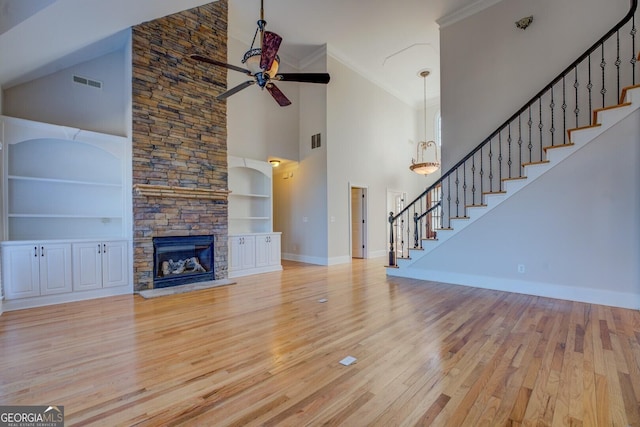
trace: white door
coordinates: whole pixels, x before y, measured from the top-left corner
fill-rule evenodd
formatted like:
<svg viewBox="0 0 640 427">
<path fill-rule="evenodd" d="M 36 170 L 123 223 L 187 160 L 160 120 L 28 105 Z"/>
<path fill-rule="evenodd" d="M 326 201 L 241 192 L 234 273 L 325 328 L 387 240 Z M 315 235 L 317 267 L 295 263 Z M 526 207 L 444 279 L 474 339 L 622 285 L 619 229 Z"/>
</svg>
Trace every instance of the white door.
<svg viewBox="0 0 640 427">
<path fill-rule="evenodd" d="M 366 258 L 366 189 L 359 187 L 351 187 L 351 227 L 352 257 L 357 258 Z"/>
</svg>

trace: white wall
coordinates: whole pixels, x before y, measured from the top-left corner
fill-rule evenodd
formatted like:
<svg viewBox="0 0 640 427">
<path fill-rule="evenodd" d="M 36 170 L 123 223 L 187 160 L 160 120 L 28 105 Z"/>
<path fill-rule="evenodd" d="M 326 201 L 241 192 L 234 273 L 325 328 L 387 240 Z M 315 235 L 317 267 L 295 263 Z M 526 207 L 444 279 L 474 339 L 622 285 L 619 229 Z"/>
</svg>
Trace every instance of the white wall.
<svg viewBox="0 0 640 427">
<path fill-rule="evenodd" d="M 505 0 L 471 17 L 441 29 L 440 38 L 441 66 L 441 97 L 443 132 L 443 162 L 445 171 L 477 145 L 610 29 L 625 15 L 629 8 L 629 0 Z M 532 25 L 524 31 L 515 27 L 514 21 L 529 15 L 535 16 Z"/>
<path fill-rule="evenodd" d="M 125 88 L 131 88 L 130 75 L 126 72 L 131 68 L 125 64 L 130 58 L 129 47 L 62 70 L 44 77 L 19 85 L 4 90 L 3 103 L 3 111 L 5 115 L 48 123 L 76 127 L 82 129 L 122 136 L 126 136 L 131 126 L 130 107 L 130 93 L 125 93 Z M 103 82 L 102 90 L 74 83 L 72 79 L 73 74 Z"/>
<path fill-rule="evenodd" d="M 328 87 L 328 99 L 327 118 L 328 134 L 327 143 L 329 239 L 329 263 L 350 261 L 350 246 L 349 185 L 368 187 L 368 249 L 370 257 L 384 255 L 388 252 L 386 190 L 406 191 L 410 199 L 416 196 L 438 177 L 432 175 L 427 178 L 417 175 L 409 170 L 411 159 L 415 154 L 416 142 L 424 138 L 424 129 L 419 118 L 421 113 L 369 81 L 330 55 L 329 62 L 331 81 Z M 433 133 L 432 118 L 427 125 Z"/>
<path fill-rule="evenodd" d="M 636 166 L 640 161 L 640 110 L 636 112 L 475 222 L 415 264 L 415 268 L 425 270 L 427 279 L 575 300 L 635 308 L 640 308 L 640 187 L 640 172 Z M 525 266 L 525 273 L 517 273 L 518 263 Z"/>
<path fill-rule="evenodd" d="M 250 158 L 263 161 L 267 161 L 269 157 L 283 159 L 298 160 L 299 94 L 299 85 L 280 81 L 277 86 L 293 103 L 286 107 L 280 107 L 266 90 L 262 91 L 255 85 L 247 88 L 229 97 L 227 102 L 228 154 L 233 156 Z M 229 36 L 228 43 L 228 56 L 227 61 L 231 64 L 242 67 L 241 59 L 250 46 Z M 227 76 L 228 88 L 232 88 L 248 79 L 246 75 L 229 69 Z M 281 72 L 297 72 L 297 70 L 288 64 L 281 64 Z"/>
</svg>

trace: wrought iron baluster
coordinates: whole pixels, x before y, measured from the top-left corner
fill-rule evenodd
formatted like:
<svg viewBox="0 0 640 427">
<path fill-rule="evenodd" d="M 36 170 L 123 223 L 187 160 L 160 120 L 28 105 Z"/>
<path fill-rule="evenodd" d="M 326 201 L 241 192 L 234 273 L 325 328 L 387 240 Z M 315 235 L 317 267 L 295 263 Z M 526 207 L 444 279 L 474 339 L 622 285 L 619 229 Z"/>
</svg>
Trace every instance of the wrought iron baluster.
<svg viewBox="0 0 640 427">
<path fill-rule="evenodd" d="M 520 114 L 518 117 L 518 142 L 519 160 L 518 158 L 519 167 L 518 176 L 522 176 L 523 169 L 522 148 L 523 143 L 522 134 L 522 118 Z"/>
<path fill-rule="evenodd" d="M 588 95 L 588 106 L 589 104 L 588 110 L 589 112 L 593 111 L 592 102 L 592 90 L 593 86 L 591 78 L 591 55 L 589 55 L 588 58 L 588 81 L 587 85 Z M 589 124 L 593 124 L 592 121 L 592 115 L 590 113 Z"/>
<path fill-rule="evenodd" d="M 456 171 L 456 177 L 455 181 L 456 187 L 456 198 L 455 202 L 456 206 L 456 213 L 455 217 L 459 217 L 459 207 L 460 203 L 459 190 L 460 179 L 459 178 L 459 168 L 457 168 Z"/>
<path fill-rule="evenodd" d="M 419 246 L 419 233 L 418 218 L 419 216 L 417 212 L 414 212 L 414 248 L 418 248 Z"/>
<path fill-rule="evenodd" d="M 512 142 L 511 127 L 511 123 L 509 123 L 508 128 L 508 159 L 507 163 L 508 167 L 508 177 L 512 179 Z"/>
<path fill-rule="evenodd" d="M 539 155 L 541 160 L 543 157 L 543 144 L 544 146 L 543 137 L 543 129 L 544 127 L 542 119 L 542 98 L 541 96 L 538 100 L 539 110 L 539 121 L 538 125 L 539 131 L 539 151 L 540 149 Z"/>
<path fill-rule="evenodd" d="M 500 131 L 498 134 L 498 148 L 499 152 L 498 159 L 498 175 L 499 173 L 498 180 L 498 186 L 501 186 L 502 180 L 502 162 L 503 158 L 502 153 L 502 134 Z"/>
<path fill-rule="evenodd" d="M 529 144 L 528 142 L 529 156 L 529 162 L 532 162 L 532 151 L 533 147 L 532 138 L 532 127 L 533 123 L 532 116 L 531 105 L 529 105 L 528 108 L 528 136 Z"/>
<path fill-rule="evenodd" d="M 472 196 L 472 205 L 475 205 L 476 184 L 475 183 L 475 173 L 476 169 L 475 160 L 475 156 L 476 155 L 472 156 L 472 165 L 471 169 L 472 173 L 472 186 L 471 190 Z"/>
<path fill-rule="evenodd" d="M 554 107 L 555 109 L 554 94 L 554 88 L 552 85 L 551 90 L 551 101 L 549 107 L 550 107 L 551 121 L 551 126 L 549 130 L 551 135 L 551 146 L 554 146 L 555 128 Z"/>
<path fill-rule="evenodd" d="M 578 90 L 579 86 L 577 64 L 574 68 L 575 74 L 574 84 L 575 98 L 575 107 L 574 111 L 575 115 L 575 128 L 579 127 L 579 113 L 580 111 L 578 101 L 579 97 Z"/>
<path fill-rule="evenodd" d="M 493 192 L 493 165 L 492 161 L 493 157 L 493 151 L 492 147 L 493 143 L 493 139 L 489 139 L 489 155 L 488 153 L 489 160 L 489 180 L 490 192 Z"/>
<path fill-rule="evenodd" d="M 602 103 L 601 108 L 604 108 L 606 105 L 606 98 L 605 100 L 606 93 L 605 74 L 606 64 L 604 52 L 604 41 L 601 45 L 601 61 L 600 65 L 601 69 L 601 88 L 600 92 L 602 96 Z"/>
<path fill-rule="evenodd" d="M 463 208 L 463 216 L 466 216 L 467 202 L 467 184 L 466 171 L 467 167 L 466 166 L 466 162 L 464 162 L 462 166 L 463 174 L 463 184 L 462 188 L 463 192 L 463 202 L 462 204 Z"/>
<path fill-rule="evenodd" d="M 483 156 L 483 151 L 484 147 L 481 147 L 480 152 L 480 173 L 479 171 L 480 179 L 480 189 L 481 201 L 482 203 L 482 198 L 484 194 L 484 184 L 483 179 L 484 175 Z"/>
<path fill-rule="evenodd" d="M 616 67 L 616 75 L 617 89 L 616 94 L 620 94 L 620 66 L 622 62 L 620 58 L 620 33 L 618 30 L 616 33 L 616 59 L 615 63 Z"/>
<path fill-rule="evenodd" d="M 567 129 L 566 116 L 567 109 L 566 94 L 566 83 L 565 76 L 563 76 L 562 79 L 562 97 L 563 101 L 562 105 L 563 115 L 563 144 L 566 144 L 567 132 L 566 134 Z"/>
<path fill-rule="evenodd" d="M 632 19 L 632 27 L 630 33 L 632 39 L 631 60 L 630 60 L 632 68 L 632 85 L 636 85 L 635 71 L 635 67 L 637 60 L 636 56 L 635 37 L 637 30 L 636 31 L 635 20 L 635 16 L 633 16 Z"/>
<path fill-rule="evenodd" d="M 389 249 L 389 263 L 388 265 L 392 267 L 396 266 L 395 257 L 396 252 L 394 238 L 394 230 L 395 224 L 393 212 L 390 211 L 388 221 L 390 225 Z"/>
</svg>

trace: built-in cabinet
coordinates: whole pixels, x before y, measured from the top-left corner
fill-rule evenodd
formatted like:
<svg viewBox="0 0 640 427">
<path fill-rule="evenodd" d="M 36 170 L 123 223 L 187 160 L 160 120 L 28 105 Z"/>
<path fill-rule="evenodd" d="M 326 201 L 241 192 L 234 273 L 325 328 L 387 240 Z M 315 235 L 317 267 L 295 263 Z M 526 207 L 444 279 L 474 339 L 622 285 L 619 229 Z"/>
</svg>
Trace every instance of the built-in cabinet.
<svg viewBox="0 0 640 427">
<path fill-rule="evenodd" d="M 73 289 L 77 291 L 127 285 L 128 280 L 128 276 L 125 268 L 127 264 L 127 241 L 107 241 L 105 242 L 87 242 L 75 243 L 72 245 L 73 257 Z"/>
<path fill-rule="evenodd" d="M 281 242 L 280 244 L 281 237 L 279 233 L 271 233 L 273 234 L 261 235 L 256 235 L 256 267 L 261 267 L 277 265 L 281 266 Z"/>
<path fill-rule="evenodd" d="M 228 200 L 229 216 L 229 277 L 234 277 L 282 270 L 281 261 L 281 233 L 273 232 L 272 166 L 267 162 L 244 158 L 229 156 L 228 161 L 228 183 L 230 192 Z"/>
<path fill-rule="evenodd" d="M 281 261 L 281 250 L 280 245 L 281 233 L 273 232 L 275 233 L 262 233 L 229 235 L 229 277 L 236 277 L 248 275 L 282 270 Z"/>
<path fill-rule="evenodd" d="M 70 300 L 132 292 L 129 255 L 131 220 L 131 168 L 130 141 L 126 138 L 15 118 L 0 116 L 0 138 L 2 161 L 2 272 L 5 306 L 12 306 L 11 301 L 20 299 L 22 303 L 13 305 L 18 308 L 65 301 L 64 294 Z M 77 295 L 73 295 L 78 291 L 96 291 Z M 25 298 L 34 298 L 33 302 L 25 302 Z M 109 292 L 98 292 L 110 287 Z M 56 298 L 45 298 L 54 294 Z"/>
<path fill-rule="evenodd" d="M 5 295 L 7 299 L 15 299 L 72 292 L 71 253 L 71 245 L 62 243 L 26 242 L 13 246 L 3 246 L 2 251 L 3 282 L 5 286 Z"/>
</svg>

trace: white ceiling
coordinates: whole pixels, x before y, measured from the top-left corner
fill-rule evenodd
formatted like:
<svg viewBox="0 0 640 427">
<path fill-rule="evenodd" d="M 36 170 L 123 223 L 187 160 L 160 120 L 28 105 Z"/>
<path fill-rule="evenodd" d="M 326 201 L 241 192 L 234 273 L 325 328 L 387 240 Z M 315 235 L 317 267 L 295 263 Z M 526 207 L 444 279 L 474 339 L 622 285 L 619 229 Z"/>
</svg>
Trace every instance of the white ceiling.
<svg viewBox="0 0 640 427">
<path fill-rule="evenodd" d="M 421 106 L 423 101 L 423 80 L 417 73 L 425 68 L 433 71 L 427 80 L 429 103 L 437 103 L 439 98 L 439 27 L 436 20 L 452 21 L 500 1 L 496 0 L 265 0 L 265 18 L 269 30 L 284 37 L 280 52 L 284 63 L 297 66 L 326 43 L 329 53 L 411 105 Z M 122 44 L 122 31 L 133 25 L 210 2 L 210 0 L 22 0 L 0 0 L 0 85 L 10 86 L 104 53 Z M 229 35 L 250 44 L 259 16 L 260 0 L 229 0 Z M 240 65 L 240 58 L 227 58 L 230 63 Z"/>
</svg>

